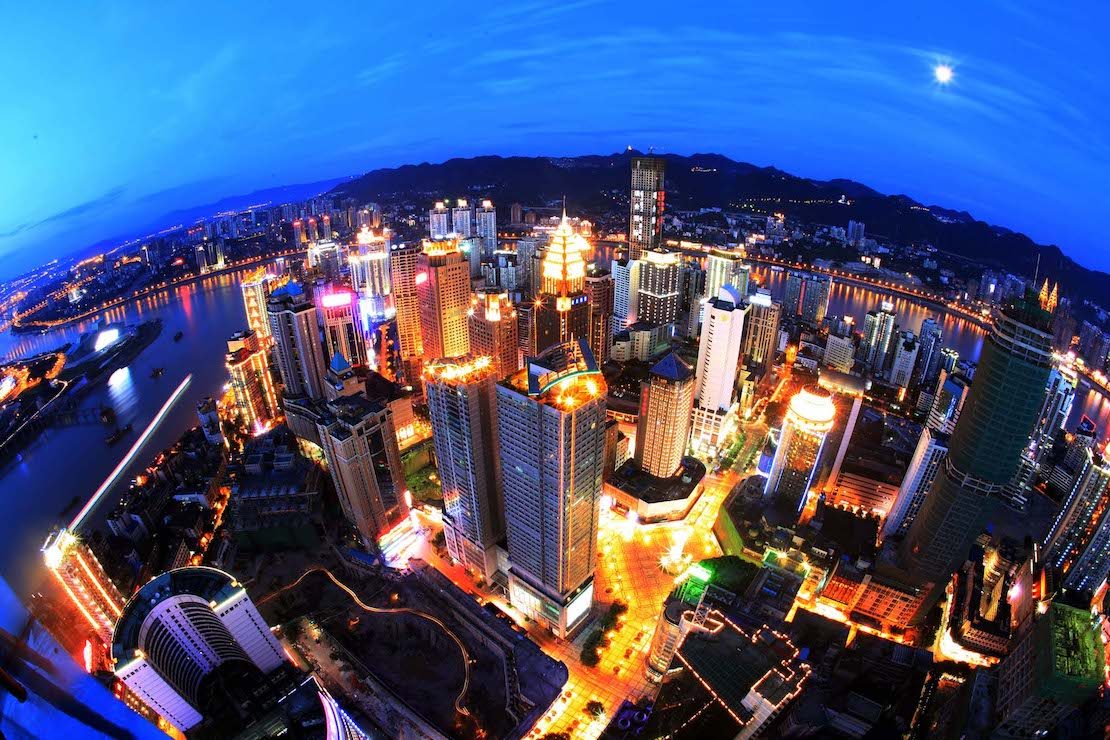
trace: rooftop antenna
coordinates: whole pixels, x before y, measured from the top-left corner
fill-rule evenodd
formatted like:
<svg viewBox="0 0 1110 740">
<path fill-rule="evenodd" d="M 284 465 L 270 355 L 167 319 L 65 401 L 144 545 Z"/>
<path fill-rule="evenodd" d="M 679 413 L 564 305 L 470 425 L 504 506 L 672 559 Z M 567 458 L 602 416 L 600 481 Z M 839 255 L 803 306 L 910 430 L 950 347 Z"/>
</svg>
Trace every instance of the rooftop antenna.
<svg viewBox="0 0 1110 740">
<path fill-rule="evenodd" d="M 566 210 L 566 197 L 564 193 L 563 197 L 562 210 L 562 219 L 565 221 L 567 217 Z"/>
<path fill-rule="evenodd" d="M 1034 288 L 1039 277 L 1039 266 L 1041 254 L 1038 250 L 1036 254 L 1036 259 L 1035 272 L 1033 280 Z"/>
</svg>

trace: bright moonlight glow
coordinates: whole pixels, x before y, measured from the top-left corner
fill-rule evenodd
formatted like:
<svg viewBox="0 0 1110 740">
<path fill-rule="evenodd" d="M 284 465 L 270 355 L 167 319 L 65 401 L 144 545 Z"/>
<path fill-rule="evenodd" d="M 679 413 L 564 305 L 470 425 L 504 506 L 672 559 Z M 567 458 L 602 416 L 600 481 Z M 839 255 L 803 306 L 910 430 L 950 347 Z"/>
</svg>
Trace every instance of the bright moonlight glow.
<svg viewBox="0 0 1110 740">
<path fill-rule="evenodd" d="M 947 64 L 939 64 L 934 67 L 934 77 L 937 82 L 943 85 L 947 85 L 953 80 L 954 74 L 953 68 Z"/>
</svg>

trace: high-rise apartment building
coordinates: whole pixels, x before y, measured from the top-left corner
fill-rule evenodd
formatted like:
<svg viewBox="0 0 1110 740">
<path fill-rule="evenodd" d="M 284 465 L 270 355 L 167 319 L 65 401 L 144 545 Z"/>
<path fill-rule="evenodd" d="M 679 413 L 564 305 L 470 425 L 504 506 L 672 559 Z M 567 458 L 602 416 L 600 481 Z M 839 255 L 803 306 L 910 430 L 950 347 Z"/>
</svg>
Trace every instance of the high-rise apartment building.
<svg viewBox="0 0 1110 740">
<path fill-rule="evenodd" d="M 606 416 L 606 384 L 583 337 L 573 341 L 554 345 L 541 355 L 529 359 L 526 368 L 497 386 L 498 432 L 508 540 L 510 602 L 523 613 L 564 637 L 585 621 L 593 603 L 597 534 L 604 457 Z"/>
<path fill-rule="evenodd" d="M 827 313 L 828 305 L 833 282 L 831 278 L 825 275 L 807 274 L 804 280 L 804 289 L 799 313 L 802 319 L 811 325 L 817 327 L 821 325 Z"/>
<path fill-rule="evenodd" d="M 249 429 L 261 428 L 276 418 L 278 413 L 277 395 L 269 371 L 268 353 L 252 330 L 234 333 L 227 342 L 226 366 L 229 373 L 229 384 L 232 391 L 236 406 Z"/>
<path fill-rule="evenodd" d="M 895 334 L 895 316 L 893 312 L 893 303 L 883 301 L 880 310 L 869 311 L 865 316 L 861 348 L 861 360 L 876 374 L 880 374 L 886 366 L 887 361 Z"/>
<path fill-rule="evenodd" d="M 900 486 L 898 494 L 887 515 L 883 527 L 883 536 L 901 535 L 906 532 L 916 516 L 924 499 L 934 482 L 948 452 L 948 434 L 925 427 L 922 431 Z"/>
<path fill-rule="evenodd" d="M 1085 461 L 1076 483 L 1061 508 L 1044 542 L 1044 562 L 1053 569 L 1063 588 L 1092 594 L 1099 589 L 1110 573 L 1110 448 L 1103 447 L 1099 449 L 1083 448 Z"/>
<path fill-rule="evenodd" d="M 677 318 L 680 300 L 680 254 L 660 248 L 653 248 L 642 252 L 639 274 L 637 320 L 653 325 L 673 325 Z"/>
<path fill-rule="evenodd" d="M 495 380 L 500 380 L 518 371 L 520 367 L 520 358 L 517 313 L 507 293 L 496 289 L 483 289 L 474 294 L 468 320 L 470 354 L 475 357 L 490 357 L 491 371 Z"/>
<path fill-rule="evenodd" d="M 429 212 L 429 235 L 432 240 L 436 241 L 445 239 L 452 233 L 451 222 L 451 211 L 444 201 L 436 201 L 433 207 Z"/>
<path fill-rule="evenodd" d="M 962 376 L 941 369 L 937 382 L 937 388 L 927 416 L 926 425 L 935 431 L 950 435 L 954 431 L 970 387 L 968 381 Z"/>
<path fill-rule="evenodd" d="M 381 538 L 408 516 L 408 504 L 403 497 L 405 483 L 393 420 L 389 407 L 376 400 L 368 400 L 364 394 L 360 393 L 327 402 L 317 422 L 317 432 L 342 510 L 347 520 L 357 532 L 367 551 L 378 552 Z"/>
<path fill-rule="evenodd" d="M 908 570 L 929 581 L 947 577 L 957 561 L 966 558 L 970 544 L 979 533 L 993 499 L 998 497 L 1014 476 L 1044 400 L 1046 384 L 1052 364 L 1050 314 L 1038 304 L 1035 296 L 1014 300 L 1002 309 L 983 347 L 975 378 L 952 436 L 947 459 L 902 545 L 902 559 Z"/>
<path fill-rule="evenodd" d="M 426 359 L 436 359 L 464 355 L 470 350 L 467 328 L 467 313 L 470 307 L 470 277 L 468 264 L 454 240 L 424 241 L 423 250 L 418 257 L 415 282 L 418 301 L 423 354 Z"/>
<path fill-rule="evenodd" d="M 854 220 L 850 220 L 846 229 L 848 243 L 852 246 L 861 246 L 865 238 L 865 224 Z"/>
<path fill-rule="evenodd" d="M 634 156 L 631 165 L 630 216 L 629 221 L 629 259 L 639 260 L 643 252 L 661 246 L 665 196 L 664 181 L 665 161 L 662 157 L 646 156 Z"/>
<path fill-rule="evenodd" d="M 379 232 L 374 232 L 365 226 L 356 234 L 356 243 L 350 250 L 347 257 L 350 270 L 352 286 L 357 293 L 366 315 L 374 321 L 382 320 L 393 314 L 393 308 L 390 268 L 391 234 L 388 229 L 383 229 Z"/>
<path fill-rule="evenodd" d="M 498 247 L 496 210 L 491 200 L 485 198 L 475 210 L 474 215 L 474 230 L 473 235 L 479 237 L 482 241 L 482 250 L 483 258 L 487 258 L 495 252 Z"/>
<path fill-rule="evenodd" d="M 765 289 L 761 289 L 749 296 L 748 301 L 750 306 L 744 326 L 742 352 L 751 367 L 757 368 L 764 373 L 772 366 L 774 360 L 782 312 L 782 305 L 772 301 L 770 292 Z"/>
<path fill-rule="evenodd" d="M 919 333 L 920 350 L 918 354 L 915 381 L 920 386 L 931 387 L 939 372 L 943 347 L 942 342 L 942 331 L 939 322 L 934 317 L 927 317 L 922 323 Z"/>
<path fill-rule="evenodd" d="M 223 684 L 241 687 L 257 682 L 286 662 L 282 649 L 241 584 L 228 574 L 211 567 L 191 566 L 168 571 L 147 582 L 126 605 L 115 629 L 112 650 L 116 675 L 150 707 L 184 733 L 204 720 L 204 707 L 212 700 L 213 678 L 222 673 Z"/>
<path fill-rule="evenodd" d="M 692 445 L 701 449 L 712 449 L 718 447 L 720 432 L 725 419 L 732 409 L 746 316 L 749 309 L 734 286 L 724 285 L 718 295 L 707 303 L 705 320 L 701 335 L 696 369 L 695 400 L 692 435 Z"/>
<path fill-rule="evenodd" d="M 504 513 L 502 509 L 501 471 L 498 465 L 496 382 L 494 363 L 489 356 L 466 356 L 431 362 L 424 367 L 424 382 L 444 503 L 444 530 L 448 551 L 454 560 L 484 579 L 491 579 L 497 568 L 496 544 L 504 535 Z"/>
<path fill-rule="evenodd" d="M 42 547 L 46 568 L 57 581 L 68 598 L 70 606 L 86 621 L 93 632 L 106 644 L 110 643 L 114 627 L 121 614 L 125 600 L 91 549 L 68 529 L 62 528 L 53 532 Z"/>
<path fill-rule="evenodd" d="M 637 260 L 622 259 L 611 262 L 611 272 L 614 283 L 614 306 L 613 313 L 614 321 L 613 332 L 627 328 L 637 322 L 639 295 L 638 287 L 640 278 L 641 262 Z"/>
<path fill-rule="evenodd" d="M 459 238 L 469 238 L 472 234 L 472 213 L 470 203 L 465 199 L 458 199 L 455 206 L 452 209 L 452 232 Z"/>
<path fill-rule="evenodd" d="M 559 225 L 551 235 L 545 251 L 542 266 L 542 276 L 533 319 L 533 334 L 530 354 L 541 354 L 549 347 L 578 338 L 588 339 L 590 315 L 589 296 L 586 292 L 586 257 L 591 250 L 590 245 L 583 236 L 575 232 L 564 213 Z"/>
<path fill-rule="evenodd" d="M 920 349 L 920 344 L 912 331 L 904 331 L 899 334 L 895 342 L 893 358 L 889 374 L 889 379 L 892 384 L 901 388 L 907 388 L 913 379 L 918 356 Z"/>
<path fill-rule="evenodd" d="M 791 317 L 799 315 L 801 310 L 805 281 L 805 274 L 799 271 L 793 270 L 788 270 L 785 279 L 783 309 L 787 316 Z"/>
<path fill-rule="evenodd" d="M 641 470 L 660 478 L 668 478 L 678 470 L 689 441 L 694 398 L 694 370 L 672 351 L 652 367 L 646 380 L 642 381 L 634 458 Z"/>
<path fill-rule="evenodd" d="M 333 357 L 338 354 L 352 366 L 367 364 L 366 349 L 357 308 L 357 295 L 345 290 L 340 290 L 322 295 L 319 299 L 319 313 L 323 326 L 326 361 L 330 364 Z"/>
<path fill-rule="evenodd" d="M 856 347 L 852 336 L 844 336 L 830 332 L 826 339 L 826 344 L 822 362 L 827 366 L 842 372 L 849 373 L 854 367 Z"/>
<path fill-rule="evenodd" d="M 392 246 L 390 254 L 390 274 L 394 305 L 396 312 L 397 333 L 400 357 L 406 381 L 412 385 L 419 385 L 422 360 L 424 354 L 421 331 L 421 321 L 420 300 L 417 290 L 417 263 L 421 250 L 419 246 L 401 244 Z"/>
<path fill-rule="evenodd" d="M 599 366 L 603 366 L 609 359 L 613 333 L 613 316 L 615 289 L 613 277 L 610 271 L 595 264 L 589 264 L 587 268 L 585 283 L 586 291 L 589 296 L 590 314 L 589 345 Z"/>
<path fill-rule="evenodd" d="M 288 282 L 288 277 L 280 277 L 267 273 L 264 268 L 259 268 L 245 275 L 241 287 L 248 328 L 253 331 L 262 346 L 268 347 L 271 335 L 267 313 L 267 303 L 272 291 Z"/>
<path fill-rule="evenodd" d="M 836 409 L 830 392 L 818 386 L 810 386 L 802 389 L 791 398 L 785 416 L 777 447 L 765 487 L 765 495 L 781 510 L 795 515 L 799 514 L 805 505 L 814 472 L 820 458 L 825 438 L 834 425 Z"/>
<path fill-rule="evenodd" d="M 316 308 L 306 297 L 299 285 L 291 282 L 272 292 L 267 307 L 271 335 L 274 341 L 275 354 L 283 386 L 283 394 L 290 397 L 308 397 L 318 399 L 324 397 L 324 381 L 325 369 Z"/>
<path fill-rule="evenodd" d="M 706 278 L 704 295 L 712 297 L 719 295 L 720 288 L 726 285 L 735 285 L 742 298 L 748 294 L 751 267 L 743 261 L 743 251 L 737 250 L 711 249 L 706 259 Z"/>
</svg>

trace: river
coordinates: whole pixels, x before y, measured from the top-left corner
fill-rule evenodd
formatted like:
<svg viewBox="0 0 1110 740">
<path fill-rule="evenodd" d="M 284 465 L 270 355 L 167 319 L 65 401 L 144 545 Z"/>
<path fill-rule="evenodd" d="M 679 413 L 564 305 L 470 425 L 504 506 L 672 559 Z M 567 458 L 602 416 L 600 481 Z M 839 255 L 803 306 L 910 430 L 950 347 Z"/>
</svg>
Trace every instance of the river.
<svg viewBox="0 0 1110 740">
<path fill-rule="evenodd" d="M 100 526 L 132 478 L 160 451 L 197 423 L 195 404 L 205 396 L 218 394 L 227 380 L 223 361 L 227 336 L 246 325 L 238 283 L 241 272 L 218 275 L 108 311 L 106 320 L 134 323 L 158 317 L 164 321 L 163 333 L 131 365 L 114 373 L 106 384 L 84 398 L 86 407 L 113 406 L 121 424 L 132 423 L 134 432 L 115 446 L 106 446 L 104 425 L 82 425 L 49 429 L 23 451 L 22 459 L 0 471 L 0 494 L 6 503 L 0 527 L 0 569 L 18 591 L 27 592 L 41 573 L 39 549 L 51 528 L 63 520 L 60 513 L 76 494 L 84 502 L 120 462 L 139 433 L 147 426 L 184 376 L 191 372 L 194 378 L 185 393 L 87 520 L 90 525 Z M 899 325 L 917 331 L 926 316 L 941 316 L 945 344 L 956 348 L 965 359 L 977 360 L 985 333 L 975 325 L 898 297 L 893 299 Z M 0 335 L 0 356 L 8 360 L 52 349 L 96 327 L 95 319 L 42 335 Z M 891 297 L 875 290 L 837 282 L 830 296 L 830 315 L 852 315 L 861 327 L 864 314 Z M 1103 426 L 1110 420 L 1110 401 L 1081 386 L 1071 423 L 1084 413 Z M 781 300 L 783 274 L 756 267 L 752 274 Z M 166 368 L 160 379 L 150 377 L 153 367 Z M 179 343 L 172 340 L 178 329 L 185 334 Z"/>
</svg>

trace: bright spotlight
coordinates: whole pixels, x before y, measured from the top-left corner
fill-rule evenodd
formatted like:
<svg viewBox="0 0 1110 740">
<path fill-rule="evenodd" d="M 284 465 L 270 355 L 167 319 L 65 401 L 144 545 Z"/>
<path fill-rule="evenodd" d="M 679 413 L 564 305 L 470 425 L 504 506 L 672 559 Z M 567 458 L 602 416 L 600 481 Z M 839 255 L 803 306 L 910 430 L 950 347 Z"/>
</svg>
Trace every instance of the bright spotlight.
<svg viewBox="0 0 1110 740">
<path fill-rule="evenodd" d="M 946 85 L 952 82 L 954 75 L 954 70 L 950 65 L 942 63 L 934 66 L 934 77 L 937 82 L 942 85 Z"/>
</svg>

